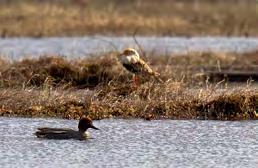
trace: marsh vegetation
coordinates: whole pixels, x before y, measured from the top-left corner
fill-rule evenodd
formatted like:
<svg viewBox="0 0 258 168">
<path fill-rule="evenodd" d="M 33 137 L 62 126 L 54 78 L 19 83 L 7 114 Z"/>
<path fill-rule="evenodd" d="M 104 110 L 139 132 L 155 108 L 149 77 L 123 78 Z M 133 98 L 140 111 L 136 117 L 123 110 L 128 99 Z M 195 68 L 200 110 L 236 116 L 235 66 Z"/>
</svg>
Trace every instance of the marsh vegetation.
<svg viewBox="0 0 258 168">
<path fill-rule="evenodd" d="M 213 72 L 235 71 L 250 72 L 257 72 L 257 52 L 245 54 L 197 53 L 190 53 L 183 55 L 141 54 L 154 70 L 161 73 L 161 77 L 165 82 L 160 84 L 151 79 L 142 79 L 141 84 L 135 87 L 132 82 L 132 75 L 123 68 L 116 60 L 116 51 L 85 58 L 68 59 L 53 55 L 46 55 L 39 58 L 18 60 L 0 59 L 0 115 L 6 116 L 78 118 L 84 114 L 96 119 L 116 117 L 121 118 L 170 119 L 218 119 L 222 120 L 257 119 L 258 99 L 257 82 L 247 74 L 247 78 L 241 78 L 241 84 L 230 83 L 229 76 L 216 77 Z M 137 35 L 146 36 L 227 36 L 257 36 L 257 2 L 250 0 L 245 1 L 233 0 L 226 1 L 196 0 L 187 1 L 181 0 L 109 0 L 73 0 L 55 1 L 26 0 L 22 1 L 14 0 L 0 1 L 0 36 L 5 37 L 15 37 L 78 36 L 96 35 L 96 34 L 116 36 L 133 36 Z"/>
<path fill-rule="evenodd" d="M 258 16 L 257 13 L 257 2 L 253 0 L 240 1 L 238 0 L 230 0 L 226 1 L 218 0 L 214 1 L 210 0 L 192 0 L 188 1 L 180 0 L 129 0 L 75 0 L 53 1 L 25 0 L 21 1 L 15 0 L 10 1 L 1 1 L 0 10 L 0 35 L 4 37 L 31 36 L 35 37 L 52 36 L 72 36 L 93 35 L 97 34 L 118 36 L 116 35 L 134 35 L 136 32 L 138 35 L 179 36 L 210 36 L 214 35 L 227 36 L 258 36 L 257 25 Z"/>
<path fill-rule="evenodd" d="M 83 59 L 68 60 L 62 57 L 50 56 L 45 56 L 33 59 L 25 59 L 21 61 L 12 61 L 4 59 L 0 60 L 0 115 L 6 116 L 47 117 L 72 118 L 78 118 L 82 115 L 87 115 L 95 119 L 100 119 L 113 117 L 120 118 L 170 119 L 216 119 L 223 120 L 256 119 L 256 114 L 258 107 L 258 96 L 257 83 L 250 78 L 245 81 L 237 87 L 231 87 L 235 84 L 229 82 L 225 79 L 218 81 L 211 81 L 205 72 L 212 70 L 237 70 L 237 69 L 257 71 L 258 64 L 257 59 L 257 52 L 252 53 L 242 54 L 191 53 L 186 55 L 164 55 L 160 56 L 154 55 L 145 55 L 143 59 L 147 61 L 154 70 L 161 73 L 161 77 L 165 82 L 159 83 L 151 79 L 148 80 L 142 79 L 141 85 L 136 86 L 131 82 L 132 75 L 121 66 L 116 59 L 117 53 L 108 53 Z"/>
</svg>

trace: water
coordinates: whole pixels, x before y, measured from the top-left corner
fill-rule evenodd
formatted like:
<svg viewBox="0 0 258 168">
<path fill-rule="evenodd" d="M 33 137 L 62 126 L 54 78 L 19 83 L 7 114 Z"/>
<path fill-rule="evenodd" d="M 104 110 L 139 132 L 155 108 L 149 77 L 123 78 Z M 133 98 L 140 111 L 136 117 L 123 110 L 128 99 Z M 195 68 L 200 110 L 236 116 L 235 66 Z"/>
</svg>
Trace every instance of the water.
<svg viewBox="0 0 258 168">
<path fill-rule="evenodd" d="M 121 51 L 125 48 L 130 47 L 138 48 L 133 37 L 117 37 L 95 36 L 89 36 L 87 37 L 72 37 L 40 38 L 0 38 L 0 55 L 6 57 L 13 59 L 20 59 L 24 57 L 37 57 L 43 55 L 57 55 L 66 56 L 70 58 L 79 57 L 83 57 L 92 54 L 98 54 L 111 51 Z M 151 52 L 165 54 L 184 54 L 188 52 L 202 52 L 206 51 L 223 52 L 236 52 L 238 53 L 252 51 L 258 48 L 258 38 L 230 37 L 232 38 L 222 37 L 195 37 L 191 38 L 175 37 L 136 37 L 137 41 L 146 52 Z"/>
<path fill-rule="evenodd" d="M 258 164 L 258 120 L 254 121 L 244 121 L 238 122 L 185 120 L 162 120 L 153 121 L 113 119 L 94 121 L 94 125 L 102 131 L 90 130 L 91 134 L 93 138 L 85 141 L 71 140 L 44 140 L 35 138 L 33 134 L 38 126 L 64 127 L 77 128 L 77 121 L 73 120 L 43 119 L 8 118 L 0 117 L 0 159 L 1 167 L 5 168 L 10 167 L 112 167 L 133 167 L 200 167 L 236 167 L 255 168 Z"/>
</svg>

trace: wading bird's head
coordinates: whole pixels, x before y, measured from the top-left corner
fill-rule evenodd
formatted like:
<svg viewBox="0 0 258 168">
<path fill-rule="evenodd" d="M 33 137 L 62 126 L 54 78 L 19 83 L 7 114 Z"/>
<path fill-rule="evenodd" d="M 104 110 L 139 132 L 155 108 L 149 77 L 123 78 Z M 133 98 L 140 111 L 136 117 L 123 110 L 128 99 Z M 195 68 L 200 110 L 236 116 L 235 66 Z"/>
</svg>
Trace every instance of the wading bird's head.
<svg viewBox="0 0 258 168">
<path fill-rule="evenodd" d="M 135 49 L 131 48 L 128 48 L 124 50 L 122 54 L 119 55 L 122 56 L 127 56 L 125 57 L 130 56 L 134 56 L 139 58 L 139 54 L 138 53 Z"/>
<path fill-rule="evenodd" d="M 119 54 L 118 57 L 118 58 L 122 64 L 135 63 L 140 59 L 140 57 L 138 53 L 135 49 L 131 48 L 128 48 L 124 50 L 123 53 Z"/>
<path fill-rule="evenodd" d="M 124 50 L 123 55 L 127 56 L 131 56 L 134 55 L 138 57 L 139 57 L 139 56 L 138 52 L 134 49 L 132 48 L 128 48 Z"/>
</svg>

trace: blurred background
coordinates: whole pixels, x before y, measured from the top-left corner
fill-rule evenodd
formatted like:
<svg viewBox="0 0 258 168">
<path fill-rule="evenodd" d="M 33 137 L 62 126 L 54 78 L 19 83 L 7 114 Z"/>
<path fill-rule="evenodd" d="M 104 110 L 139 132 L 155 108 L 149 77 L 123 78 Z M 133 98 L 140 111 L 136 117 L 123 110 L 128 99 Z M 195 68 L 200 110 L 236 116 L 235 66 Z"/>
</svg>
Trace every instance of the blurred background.
<svg viewBox="0 0 258 168">
<path fill-rule="evenodd" d="M 214 36 L 258 36 L 257 22 L 258 18 L 257 9 L 257 1 L 253 0 L 155 0 L 0 0 L 0 33 L 1 37 L 29 36 L 33 37 L 52 36 L 77 36 L 94 35 L 129 36 L 135 35 L 158 36 L 205 36 L 209 35 Z"/>
</svg>

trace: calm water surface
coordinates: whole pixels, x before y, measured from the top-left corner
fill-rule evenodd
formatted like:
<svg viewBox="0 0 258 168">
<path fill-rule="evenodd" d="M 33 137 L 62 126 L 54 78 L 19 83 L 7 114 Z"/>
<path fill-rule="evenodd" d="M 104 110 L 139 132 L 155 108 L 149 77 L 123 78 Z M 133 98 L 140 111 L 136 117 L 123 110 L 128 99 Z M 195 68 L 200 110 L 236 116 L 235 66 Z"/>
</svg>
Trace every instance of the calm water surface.
<svg viewBox="0 0 258 168">
<path fill-rule="evenodd" d="M 111 51 L 121 51 L 125 48 L 130 47 L 137 47 L 136 43 L 133 37 L 117 37 L 95 36 L 89 36 L 87 37 L 72 37 L 40 38 L 39 39 L 33 38 L 0 38 L 0 55 L 6 57 L 13 59 L 19 59 L 25 57 L 23 56 L 35 57 L 43 55 L 57 55 L 66 56 L 70 58 L 83 57 L 92 54 L 98 54 Z M 136 37 L 137 41 L 146 52 L 152 52 L 162 54 L 182 54 L 195 51 L 200 52 L 206 51 L 221 52 L 239 52 L 237 53 L 252 51 L 258 48 L 258 38 L 230 37 L 231 38 L 223 37 L 195 37 L 191 38 L 177 37 Z"/>
<path fill-rule="evenodd" d="M 102 131 L 90 130 L 93 138 L 86 141 L 70 140 L 44 140 L 35 138 L 33 134 L 38 126 L 65 127 L 70 127 L 76 129 L 77 121 L 73 120 L 45 119 L 36 119 L 10 118 L 0 117 L 0 159 L 1 167 L 83 167 L 152 167 L 236 167 L 255 168 L 258 164 L 258 121 L 225 122 L 219 121 L 209 121 L 187 120 L 188 121 L 168 120 L 147 121 L 139 120 L 126 120 L 114 119 L 94 121 L 95 126 L 99 127 Z"/>
</svg>

